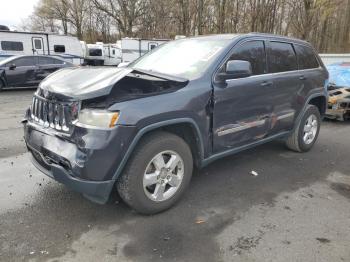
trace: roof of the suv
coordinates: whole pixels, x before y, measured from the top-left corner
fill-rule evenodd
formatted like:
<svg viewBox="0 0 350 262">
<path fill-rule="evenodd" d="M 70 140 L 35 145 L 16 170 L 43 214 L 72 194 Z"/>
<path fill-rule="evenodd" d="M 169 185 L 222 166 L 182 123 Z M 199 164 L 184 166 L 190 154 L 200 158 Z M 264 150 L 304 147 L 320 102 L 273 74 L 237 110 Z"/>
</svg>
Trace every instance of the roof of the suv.
<svg viewBox="0 0 350 262">
<path fill-rule="evenodd" d="M 202 35 L 194 37 L 189 37 L 190 39 L 192 38 L 211 39 L 234 39 L 239 37 L 243 38 L 248 37 L 259 37 L 269 39 L 277 40 L 301 44 L 311 46 L 311 44 L 306 41 L 305 41 L 295 38 L 284 36 L 272 34 L 265 33 L 261 33 L 251 32 L 253 33 L 239 34 L 220 34 L 206 35 Z"/>
</svg>

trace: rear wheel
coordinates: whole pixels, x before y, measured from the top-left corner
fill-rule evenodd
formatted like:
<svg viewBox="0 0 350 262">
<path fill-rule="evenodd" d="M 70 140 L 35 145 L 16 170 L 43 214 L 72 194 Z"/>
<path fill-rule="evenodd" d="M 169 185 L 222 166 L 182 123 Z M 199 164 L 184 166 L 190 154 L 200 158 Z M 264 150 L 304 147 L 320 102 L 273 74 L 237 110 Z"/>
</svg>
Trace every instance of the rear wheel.
<svg viewBox="0 0 350 262">
<path fill-rule="evenodd" d="M 320 113 L 317 107 L 313 105 L 308 105 L 308 106 L 301 120 L 298 125 L 293 132 L 288 138 L 286 142 L 287 147 L 292 150 L 298 152 L 306 152 L 310 150 L 316 141 L 320 130 L 321 118 Z"/>
<path fill-rule="evenodd" d="M 147 214 L 152 214 L 160 212 L 167 209 L 173 205 L 178 201 L 189 183 L 191 178 L 193 167 L 193 163 L 191 151 L 186 142 L 181 138 L 173 134 L 164 132 L 156 132 L 145 137 L 136 148 L 123 173 L 117 182 L 117 189 L 121 197 L 127 204 L 140 213 Z"/>
</svg>

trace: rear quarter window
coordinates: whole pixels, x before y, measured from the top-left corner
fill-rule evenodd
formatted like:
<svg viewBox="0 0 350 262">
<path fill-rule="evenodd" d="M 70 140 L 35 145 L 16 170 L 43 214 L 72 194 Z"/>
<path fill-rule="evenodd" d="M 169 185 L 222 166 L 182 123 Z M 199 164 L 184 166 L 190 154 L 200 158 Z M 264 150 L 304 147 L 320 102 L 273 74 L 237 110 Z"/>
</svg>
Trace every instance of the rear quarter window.
<svg viewBox="0 0 350 262">
<path fill-rule="evenodd" d="M 269 73 L 273 73 L 284 72 L 290 71 L 297 70 L 297 61 L 295 53 L 292 44 L 288 43 L 276 42 L 270 42 L 268 46 L 268 65 Z"/>
<path fill-rule="evenodd" d="M 304 46 L 295 44 L 294 47 L 297 55 L 298 65 L 300 70 L 307 69 L 317 68 L 319 67 L 319 63 L 314 52 L 311 48 Z"/>
</svg>

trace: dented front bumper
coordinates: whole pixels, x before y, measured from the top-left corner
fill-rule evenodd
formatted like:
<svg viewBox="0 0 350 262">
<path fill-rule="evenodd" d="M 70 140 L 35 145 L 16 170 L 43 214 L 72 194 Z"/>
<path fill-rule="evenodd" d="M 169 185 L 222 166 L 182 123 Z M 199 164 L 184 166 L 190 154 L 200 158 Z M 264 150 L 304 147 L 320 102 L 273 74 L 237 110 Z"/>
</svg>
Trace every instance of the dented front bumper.
<svg viewBox="0 0 350 262">
<path fill-rule="evenodd" d="M 79 192 L 91 200 L 98 203 L 105 203 L 108 199 L 116 179 L 115 173 L 127 149 L 135 130 L 134 126 L 117 126 L 109 130 L 102 130 L 88 129 L 80 127 L 75 127 L 71 135 L 67 136 L 59 133 L 51 129 L 39 126 L 32 122 L 24 121 L 24 137 L 28 150 L 31 152 L 33 164 L 42 172 L 57 181 L 66 185 L 75 191 Z"/>
</svg>

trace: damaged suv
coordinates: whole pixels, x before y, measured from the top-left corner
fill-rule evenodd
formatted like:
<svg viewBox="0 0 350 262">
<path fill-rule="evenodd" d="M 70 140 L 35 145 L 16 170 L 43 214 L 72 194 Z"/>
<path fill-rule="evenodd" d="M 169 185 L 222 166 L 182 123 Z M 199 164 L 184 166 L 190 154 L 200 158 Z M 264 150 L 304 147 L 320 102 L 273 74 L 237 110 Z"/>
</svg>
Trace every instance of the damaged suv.
<svg viewBox="0 0 350 262">
<path fill-rule="evenodd" d="M 43 81 L 34 95 L 31 107 L 27 110 L 24 122 L 25 140 L 35 166 L 45 174 L 81 193 L 94 202 L 105 203 L 113 190 L 117 190 L 124 201 L 140 213 L 153 214 L 167 209 L 179 199 L 189 184 L 194 167 L 201 168 L 219 158 L 277 139 L 285 139 L 288 147 L 294 151 L 303 152 L 310 150 L 317 138 L 322 117 L 326 110 L 328 72 L 310 44 L 304 41 L 271 35 L 254 33 L 243 35 L 215 35 L 176 40 L 160 46 L 124 68 L 67 68 L 54 73 Z"/>
</svg>

